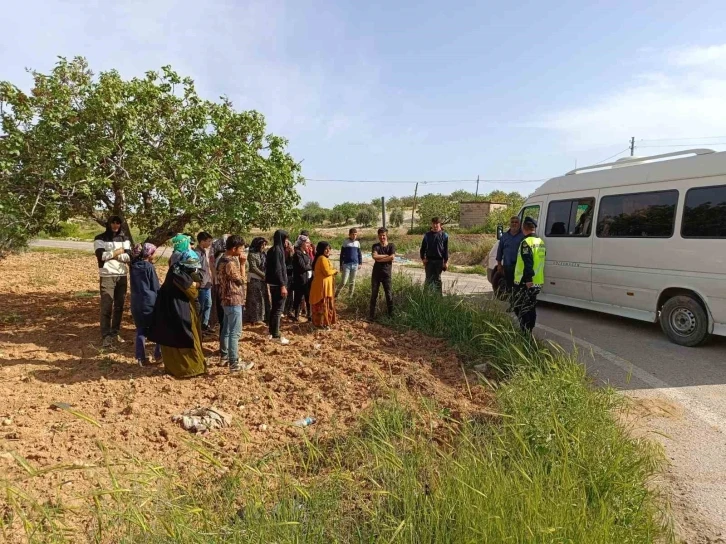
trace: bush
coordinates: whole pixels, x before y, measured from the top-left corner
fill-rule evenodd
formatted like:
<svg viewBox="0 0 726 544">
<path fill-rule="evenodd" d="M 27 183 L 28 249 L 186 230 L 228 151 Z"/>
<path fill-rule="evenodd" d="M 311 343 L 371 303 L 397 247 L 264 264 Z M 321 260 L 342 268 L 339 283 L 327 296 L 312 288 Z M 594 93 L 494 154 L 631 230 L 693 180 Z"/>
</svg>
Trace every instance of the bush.
<svg viewBox="0 0 726 544">
<path fill-rule="evenodd" d="M 459 221 L 460 213 L 460 209 L 459 202 L 451 199 L 448 195 L 430 194 L 422 197 L 419 202 L 417 211 L 419 218 L 420 225 L 428 225 L 433 217 L 439 217 L 443 224 L 455 223 Z"/>
<path fill-rule="evenodd" d="M 359 225 L 366 227 L 371 227 L 378 220 L 379 214 L 378 209 L 373 206 L 364 206 L 358 210 L 356 216 L 356 220 Z"/>
<path fill-rule="evenodd" d="M 399 209 L 393 209 L 390 213 L 389 217 L 389 221 L 390 225 L 397 228 L 402 225 L 404 221 L 404 217 L 403 210 Z"/>
</svg>

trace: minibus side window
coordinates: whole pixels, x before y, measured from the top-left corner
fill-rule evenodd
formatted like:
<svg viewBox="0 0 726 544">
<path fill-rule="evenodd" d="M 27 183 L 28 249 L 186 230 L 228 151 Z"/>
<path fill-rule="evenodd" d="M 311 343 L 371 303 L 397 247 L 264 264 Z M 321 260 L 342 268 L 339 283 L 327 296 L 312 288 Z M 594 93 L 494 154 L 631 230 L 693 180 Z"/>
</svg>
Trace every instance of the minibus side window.
<svg viewBox="0 0 726 544">
<path fill-rule="evenodd" d="M 690 189 L 686 193 L 681 232 L 683 238 L 726 238 L 726 185 L 721 186 L 703 187 Z"/>
<path fill-rule="evenodd" d="M 567 200 L 553 201 L 548 206 L 546 232 L 547 237 L 589 237 L 591 232 L 595 201 L 593 197 Z"/>
<path fill-rule="evenodd" d="M 675 216 L 678 199 L 678 191 L 674 190 L 604 196 L 601 200 L 596 231 L 597 236 L 601 238 L 630 238 L 651 237 L 670 238 L 674 233 Z"/>
</svg>

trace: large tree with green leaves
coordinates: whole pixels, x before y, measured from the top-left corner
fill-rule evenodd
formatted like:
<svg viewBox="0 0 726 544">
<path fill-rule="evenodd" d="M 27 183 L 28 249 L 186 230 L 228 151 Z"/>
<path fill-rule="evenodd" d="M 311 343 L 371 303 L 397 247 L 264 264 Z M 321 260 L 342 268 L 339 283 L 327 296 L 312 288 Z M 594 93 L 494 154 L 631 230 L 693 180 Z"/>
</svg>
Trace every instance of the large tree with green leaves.
<svg viewBox="0 0 726 544">
<path fill-rule="evenodd" d="M 94 76 L 84 58 L 60 59 L 50 74 L 32 72 L 34 83 L 29 94 L 9 82 L 0 82 L 0 250 L 21 244 L 44 228 L 74 216 L 90 217 L 103 225 L 108 214 L 116 214 L 149 235 L 150 242 L 163 243 L 169 232 L 182 231 L 188 225 L 199 225 L 211 230 L 243 229 L 252 226 L 264 228 L 289 220 L 300 200 L 295 186 L 303 181 L 298 163 L 287 153 L 285 138 L 266 133 L 264 116 L 255 111 L 236 111 L 226 97 L 217 102 L 200 99 L 190 78 L 183 78 L 168 66 L 139 78 L 125 80 L 114 70 Z"/>
</svg>

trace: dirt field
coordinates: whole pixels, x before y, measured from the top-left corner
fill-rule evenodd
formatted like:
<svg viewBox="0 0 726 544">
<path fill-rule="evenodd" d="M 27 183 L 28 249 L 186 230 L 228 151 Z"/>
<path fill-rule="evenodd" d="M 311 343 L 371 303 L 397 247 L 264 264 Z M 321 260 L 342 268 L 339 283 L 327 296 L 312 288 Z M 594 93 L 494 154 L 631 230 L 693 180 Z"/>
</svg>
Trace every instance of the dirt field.
<svg viewBox="0 0 726 544">
<path fill-rule="evenodd" d="M 344 430 L 374 399 L 394 394 L 401 400 L 414 402 L 419 396 L 430 397 L 455 417 L 485 409 L 488 400 L 483 389 L 466 383 L 458 357 L 441 342 L 413 333 L 394 333 L 382 326 L 343 320 L 331 333 L 315 332 L 308 324 L 283 326 L 292 344 L 285 347 L 267 342 L 263 327 L 244 328 L 240 356 L 256 364 L 249 373 L 233 376 L 220 367 L 210 366 L 208 376 L 179 381 L 163 374 L 163 368 L 136 366 L 133 355 L 133 323 L 127 307 L 122 335 L 128 341 L 114 352 L 100 350 L 98 283 L 95 261 L 90 254 L 34 252 L 0 261 L 0 426 L 0 472 L 13 480 L 28 476 L 12 453 L 22 456 L 36 471 L 59 465 L 93 466 L 103 459 L 98 443 L 120 446 L 133 456 L 158 461 L 172 468 L 182 468 L 192 455 L 187 445 L 190 434 L 171 421 L 171 416 L 197 406 L 215 406 L 234 416 L 233 425 L 207 436 L 217 450 L 225 454 L 253 458 L 284 443 L 300 439 L 301 432 L 325 434 Z M 85 471 L 51 471 L 26 483 L 37 491 L 70 495 L 89 484 Z M 291 426 L 292 421 L 313 415 L 319 422 L 305 430 Z M 216 341 L 204 344 L 210 357 L 217 348 Z M 57 402 L 70 404 L 72 411 L 51 407 Z"/>
</svg>

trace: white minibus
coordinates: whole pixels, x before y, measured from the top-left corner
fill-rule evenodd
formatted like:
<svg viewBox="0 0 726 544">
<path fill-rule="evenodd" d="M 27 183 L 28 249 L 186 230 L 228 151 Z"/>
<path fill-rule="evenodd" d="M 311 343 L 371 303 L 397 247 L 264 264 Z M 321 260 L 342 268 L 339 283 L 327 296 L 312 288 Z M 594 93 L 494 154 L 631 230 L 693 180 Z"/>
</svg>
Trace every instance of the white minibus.
<svg viewBox="0 0 726 544">
<path fill-rule="evenodd" d="M 671 341 L 684 346 L 698 346 L 712 334 L 726 336 L 726 152 L 717 153 L 708 149 L 692 149 L 647 157 L 631 157 L 610 163 L 579 168 L 547 181 L 528 198 L 520 212 L 520 218 L 531 216 L 538 221 L 537 235 L 546 241 L 545 282 L 539 300 L 658 323 Z"/>
</svg>

